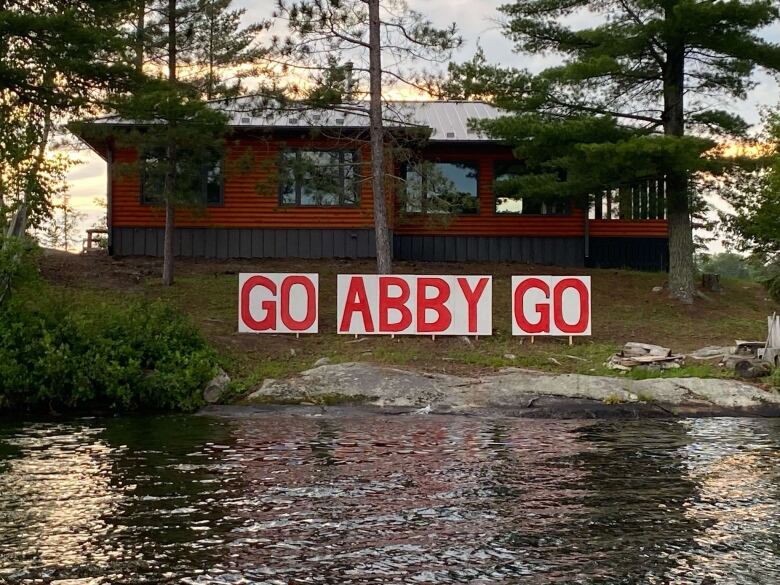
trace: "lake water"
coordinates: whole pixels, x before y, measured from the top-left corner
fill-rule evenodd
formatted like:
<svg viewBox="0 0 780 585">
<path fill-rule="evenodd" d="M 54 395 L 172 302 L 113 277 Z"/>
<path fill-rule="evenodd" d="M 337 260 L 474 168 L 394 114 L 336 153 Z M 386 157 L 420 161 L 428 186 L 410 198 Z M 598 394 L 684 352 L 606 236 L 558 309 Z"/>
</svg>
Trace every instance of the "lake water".
<svg viewBox="0 0 780 585">
<path fill-rule="evenodd" d="M 248 417 L 175 416 L 76 420 L 52 423 L 0 422 L 0 583 L 52 583 L 63 585 L 130 583 L 386 584 L 391 583 L 777 583 L 780 579 L 780 421 L 763 419 L 707 419 L 672 421 L 553 421 L 440 416 L 378 415 L 357 411 L 319 414 L 286 412 Z"/>
</svg>

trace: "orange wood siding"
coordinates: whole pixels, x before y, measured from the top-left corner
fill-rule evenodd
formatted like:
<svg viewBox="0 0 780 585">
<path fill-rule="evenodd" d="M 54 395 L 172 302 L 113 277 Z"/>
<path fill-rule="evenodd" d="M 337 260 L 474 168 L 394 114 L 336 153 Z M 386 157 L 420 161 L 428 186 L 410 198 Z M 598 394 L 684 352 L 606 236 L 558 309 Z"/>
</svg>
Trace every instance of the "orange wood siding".
<svg viewBox="0 0 780 585">
<path fill-rule="evenodd" d="M 259 138 L 228 139 L 224 169 L 224 202 L 222 206 L 212 206 L 196 211 L 181 210 L 177 212 L 177 225 L 181 227 L 247 227 L 270 228 L 292 227 L 311 228 L 355 228 L 372 226 L 372 193 L 369 181 L 360 180 L 360 205 L 353 207 L 291 207 L 279 205 L 278 182 L 276 176 L 279 152 L 284 148 L 309 147 L 332 147 L 355 148 L 355 142 L 341 144 L 331 142 L 296 139 L 274 140 Z M 140 174 L 137 163 L 137 154 L 132 150 L 125 149 L 115 152 L 115 168 L 112 191 L 112 227 L 160 227 L 164 225 L 163 210 L 159 207 L 142 204 L 140 200 Z M 367 148 L 359 148 L 361 160 L 362 177 L 369 176 L 369 160 Z"/>
<path fill-rule="evenodd" d="M 668 227 L 667 220 L 662 219 L 658 220 L 607 220 L 603 219 L 599 220 L 590 220 L 589 229 L 591 237 L 668 237 Z"/>
<path fill-rule="evenodd" d="M 373 199 L 370 181 L 370 158 L 367 144 L 363 143 L 356 149 L 360 151 L 362 174 L 359 205 L 355 207 L 289 207 L 279 205 L 278 181 L 276 177 L 279 152 L 285 148 L 355 148 L 355 141 L 345 141 L 243 136 L 227 140 L 224 174 L 224 204 L 195 211 L 181 210 L 177 212 L 177 225 L 181 227 L 312 228 L 372 228 Z M 479 164 L 478 185 L 479 204 L 478 213 L 451 217 L 446 220 L 428 215 L 398 216 L 393 221 L 393 230 L 399 234 L 504 235 L 521 236 L 584 236 L 584 212 L 576 208 L 568 215 L 536 215 L 496 214 L 494 210 L 493 181 L 494 163 L 499 160 L 512 160 L 511 148 L 493 144 L 440 144 L 427 148 L 423 154 L 430 160 L 474 161 Z M 140 184 L 136 153 L 129 149 L 117 149 L 114 153 L 114 171 L 112 179 L 111 226 L 116 227 L 162 227 L 165 223 L 163 209 L 140 203 Z M 591 236 L 666 237 L 667 229 L 666 220 L 627 221 L 621 220 L 590 220 Z"/>
</svg>

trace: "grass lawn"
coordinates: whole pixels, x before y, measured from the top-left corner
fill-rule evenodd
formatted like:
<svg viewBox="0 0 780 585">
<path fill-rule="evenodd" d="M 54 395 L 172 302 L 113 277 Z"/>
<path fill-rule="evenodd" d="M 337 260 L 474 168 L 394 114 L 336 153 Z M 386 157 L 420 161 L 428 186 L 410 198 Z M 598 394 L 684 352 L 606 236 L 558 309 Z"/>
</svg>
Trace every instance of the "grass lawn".
<svg viewBox="0 0 780 585">
<path fill-rule="evenodd" d="M 563 373 L 621 375 L 604 367 L 605 359 L 627 341 L 639 341 L 667 346 L 680 353 L 709 345 L 730 345 L 737 339 L 763 339 L 766 334 L 766 316 L 778 309 L 759 284 L 743 281 L 724 281 L 724 293 L 708 295 L 689 307 L 669 300 L 664 292 L 654 293 L 651 288 L 665 284 L 666 274 L 631 271 L 564 268 L 506 263 L 480 264 L 396 262 L 395 273 L 464 274 L 493 274 L 493 336 L 474 339 L 417 336 L 360 338 L 336 334 L 336 274 L 374 272 L 373 261 L 290 260 L 199 261 L 177 260 L 175 286 L 167 288 L 160 284 L 161 261 L 150 259 L 118 259 L 50 253 L 42 259 L 41 270 L 44 278 L 56 287 L 63 287 L 89 298 L 95 295 L 121 300 L 125 295 L 167 299 L 191 316 L 219 352 L 225 367 L 241 391 L 268 377 L 280 377 L 309 368 L 318 358 L 329 357 L 333 362 L 362 361 L 408 366 L 428 371 L 476 375 L 509 366 Z M 510 279 L 513 274 L 586 274 L 592 276 L 592 337 L 576 338 L 572 347 L 566 339 L 536 337 L 535 343 L 511 335 L 510 314 Z M 315 272 L 320 274 L 320 334 L 306 336 L 237 334 L 238 272 Z M 707 362 L 695 362 L 666 375 L 710 377 L 730 375 Z M 631 372 L 630 376 L 649 376 L 648 372 Z"/>
</svg>

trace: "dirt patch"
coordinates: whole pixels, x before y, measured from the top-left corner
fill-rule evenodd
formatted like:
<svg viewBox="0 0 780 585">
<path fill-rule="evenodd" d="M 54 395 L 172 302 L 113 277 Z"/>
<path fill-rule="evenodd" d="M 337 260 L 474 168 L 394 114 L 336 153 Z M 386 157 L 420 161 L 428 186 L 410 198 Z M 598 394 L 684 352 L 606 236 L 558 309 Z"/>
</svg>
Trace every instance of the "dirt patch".
<svg viewBox="0 0 780 585">
<path fill-rule="evenodd" d="M 80 288 L 106 288 L 126 292 L 142 290 L 148 278 L 156 276 L 161 271 L 161 262 L 150 258 L 135 258 L 127 260 L 110 257 L 104 254 L 85 255 L 68 253 L 57 250 L 45 249 L 39 264 L 40 273 L 47 282 L 57 285 Z"/>
</svg>

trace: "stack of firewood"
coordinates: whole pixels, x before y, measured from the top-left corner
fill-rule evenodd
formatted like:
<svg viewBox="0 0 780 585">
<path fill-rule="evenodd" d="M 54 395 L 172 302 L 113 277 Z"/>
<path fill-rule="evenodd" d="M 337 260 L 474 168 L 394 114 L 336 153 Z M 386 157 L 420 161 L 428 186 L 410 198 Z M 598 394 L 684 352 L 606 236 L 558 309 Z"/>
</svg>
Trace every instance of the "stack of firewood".
<svg viewBox="0 0 780 585">
<path fill-rule="evenodd" d="M 636 342 L 627 342 L 620 353 L 612 355 L 606 363 L 607 368 L 624 371 L 628 371 L 636 367 L 643 367 L 649 369 L 668 369 L 679 368 L 684 362 L 684 355 L 673 354 L 671 349 L 655 345 Z"/>
</svg>

